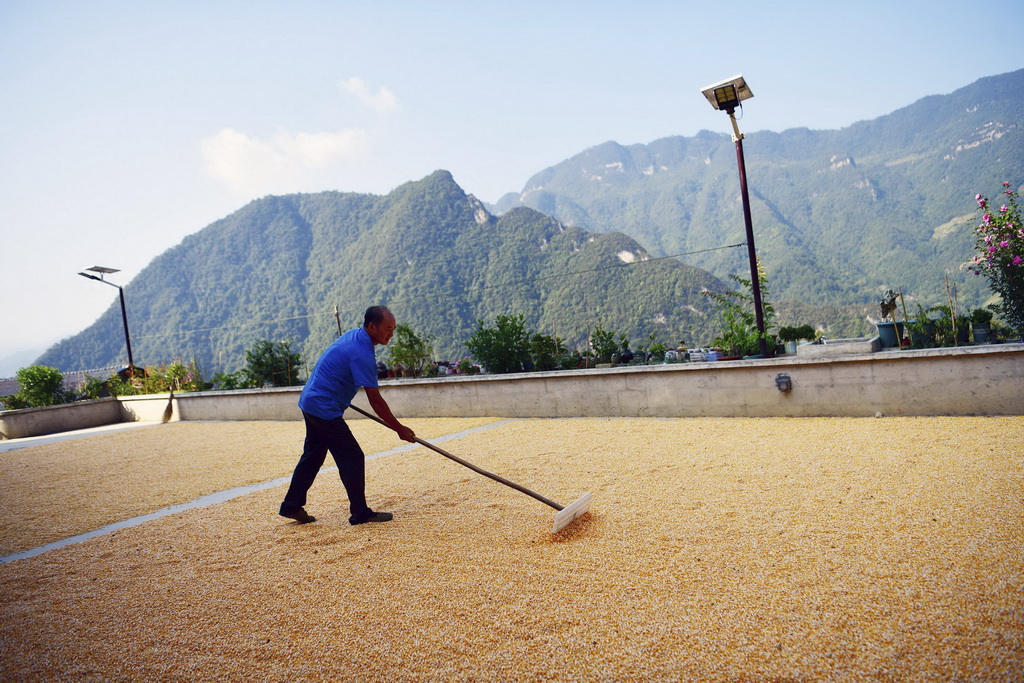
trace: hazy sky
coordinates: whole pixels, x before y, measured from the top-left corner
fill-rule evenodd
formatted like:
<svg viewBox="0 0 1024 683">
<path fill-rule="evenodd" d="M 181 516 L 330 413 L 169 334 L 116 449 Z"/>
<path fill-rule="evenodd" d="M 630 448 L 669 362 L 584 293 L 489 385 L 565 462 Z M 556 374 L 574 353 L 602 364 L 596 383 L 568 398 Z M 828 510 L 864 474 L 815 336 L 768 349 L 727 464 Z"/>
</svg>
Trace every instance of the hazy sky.
<svg viewBox="0 0 1024 683">
<path fill-rule="evenodd" d="M 488 202 L 521 188 L 532 174 L 607 140 L 633 145 L 707 129 L 729 133 L 728 117 L 711 109 L 698 90 L 706 85 L 742 72 L 756 97 L 744 104 L 743 131 L 840 128 L 893 111 L 930 94 L 947 94 L 980 78 L 1023 68 L 1020 14 L 1011 2 L 934 0 L 929 2 L 624 2 L 620 0 L 495 2 L 296 0 L 282 1 L 0 0 L 0 237 L 3 310 L 0 316 L 0 359 L 26 349 L 41 348 L 85 329 L 117 298 L 116 290 L 76 275 L 93 264 L 122 269 L 109 280 L 127 285 L 154 257 L 210 223 L 267 194 L 337 190 L 385 194 L 397 185 L 447 168 L 465 190 Z"/>
</svg>

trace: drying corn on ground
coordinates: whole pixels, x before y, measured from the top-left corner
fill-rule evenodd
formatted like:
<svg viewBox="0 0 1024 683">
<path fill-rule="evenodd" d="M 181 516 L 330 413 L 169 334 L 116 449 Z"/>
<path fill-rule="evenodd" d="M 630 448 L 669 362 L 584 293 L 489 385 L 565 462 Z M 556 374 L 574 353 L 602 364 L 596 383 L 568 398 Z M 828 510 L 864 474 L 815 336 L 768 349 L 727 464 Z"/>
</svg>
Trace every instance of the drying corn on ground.
<svg viewBox="0 0 1024 683">
<path fill-rule="evenodd" d="M 593 492 L 591 512 L 557 535 L 548 534 L 554 510 L 420 447 L 367 462 L 367 495 L 373 508 L 395 512 L 393 523 L 350 527 L 344 492 L 335 472 L 320 473 L 306 508 L 318 521 L 300 526 L 276 515 L 284 485 L 204 508 L 192 509 L 0 566 L 0 680 L 503 680 L 1021 680 L 1024 664 L 1024 417 L 993 418 L 777 419 L 529 419 L 499 423 L 444 443 L 445 449 L 563 503 Z M 220 490 L 289 475 L 301 449 L 301 423 L 174 423 L 0 453 L 2 547 L 7 555 Z M 365 419 L 350 423 L 368 455 L 401 445 L 391 433 Z M 428 439 L 496 422 L 485 420 L 409 420 L 419 436 Z"/>
</svg>

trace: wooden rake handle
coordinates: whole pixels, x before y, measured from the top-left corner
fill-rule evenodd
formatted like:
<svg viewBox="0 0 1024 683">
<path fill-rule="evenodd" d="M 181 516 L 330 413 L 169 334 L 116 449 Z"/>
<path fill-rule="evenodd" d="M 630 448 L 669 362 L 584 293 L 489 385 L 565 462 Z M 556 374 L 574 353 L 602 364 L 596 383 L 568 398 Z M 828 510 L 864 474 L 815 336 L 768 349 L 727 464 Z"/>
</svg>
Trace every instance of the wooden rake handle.
<svg viewBox="0 0 1024 683">
<path fill-rule="evenodd" d="M 559 511 L 564 510 L 563 506 L 523 486 L 485 470 L 456 456 L 441 448 L 418 437 L 414 437 L 416 442 L 454 461 L 463 466 L 491 479 L 532 497 L 537 500 Z M 390 429 L 389 425 L 377 416 L 371 414 L 352 404 L 348 407 Z"/>
</svg>

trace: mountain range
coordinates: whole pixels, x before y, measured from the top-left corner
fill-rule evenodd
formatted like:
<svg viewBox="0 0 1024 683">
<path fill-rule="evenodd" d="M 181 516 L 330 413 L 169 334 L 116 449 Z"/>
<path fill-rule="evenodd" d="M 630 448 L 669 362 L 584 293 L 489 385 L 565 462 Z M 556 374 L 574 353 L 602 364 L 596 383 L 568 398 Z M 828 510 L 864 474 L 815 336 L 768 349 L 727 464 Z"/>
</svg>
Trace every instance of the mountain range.
<svg viewBox="0 0 1024 683">
<path fill-rule="evenodd" d="M 900 289 L 926 306 L 947 301 L 946 274 L 959 285 L 959 295 L 975 305 L 989 295 L 981 278 L 967 278 L 960 266 L 971 256 L 975 237 L 969 226 L 980 218 L 974 199 L 976 193 L 998 195 L 1005 180 L 1017 188 L 1024 179 L 1024 76 L 1023 70 L 980 80 L 949 95 L 930 96 L 890 114 L 831 132 L 802 129 L 747 134 L 743 142 L 756 247 L 778 299 L 828 306 L 873 305 L 887 288 Z M 499 213 L 515 206 L 531 206 L 565 223 L 600 232 L 619 231 L 632 237 L 653 255 L 684 254 L 683 260 L 720 276 L 750 271 L 742 250 L 704 251 L 710 247 L 745 241 L 735 145 L 730 135 L 704 131 L 693 137 L 671 137 L 643 145 L 601 144 L 533 176 L 519 193 L 506 195 L 494 207 Z M 723 129 L 730 127 L 723 113 Z"/>
<path fill-rule="evenodd" d="M 367 304 L 382 303 L 434 342 L 437 358 L 460 358 L 479 318 L 489 323 L 498 314 L 524 314 L 528 328 L 582 344 L 596 324 L 625 334 L 636 344 L 651 339 L 707 344 L 717 333 L 717 321 L 703 289 L 722 291 L 728 274 L 749 275 L 737 174 L 735 145 L 729 135 L 703 131 L 692 137 L 671 137 L 643 145 L 600 144 L 538 174 L 491 207 L 464 192 L 446 170 L 401 186 L 384 196 L 338 192 L 263 197 L 204 228 L 154 259 L 125 289 L 135 360 L 141 366 L 195 358 L 205 376 L 238 368 L 255 339 L 288 340 L 312 362 L 340 330 L 357 325 Z M 948 301 L 947 277 L 963 306 L 984 304 L 989 294 L 984 282 L 960 269 L 973 252 L 974 193 L 997 194 L 1003 181 L 1022 182 L 1024 70 L 980 80 L 949 95 L 931 96 L 880 118 L 835 131 L 793 130 L 747 134 L 744 147 L 756 245 L 781 324 L 812 324 L 834 337 L 870 334 L 879 296 L 888 288 L 903 289 L 909 301 L 928 306 Z M 115 302 L 91 327 L 49 348 L 37 362 L 67 370 L 109 366 L 125 360 L 119 305 Z"/>
<path fill-rule="evenodd" d="M 361 323 L 364 309 L 375 302 L 389 305 L 398 319 L 432 340 L 438 359 L 460 359 L 479 319 L 492 322 L 495 316 L 524 314 L 528 328 L 581 344 L 596 324 L 639 339 L 652 333 L 674 344 L 682 333 L 705 338 L 716 333 L 703 288 L 722 291 L 723 283 L 706 272 L 672 259 L 653 260 L 635 241 L 619 233 L 594 233 L 567 226 L 531 208 L 517 207 L 497 217 L 459 187 L 447 171 L 438 171 L 424 179 L 400 186 L 386 196 L 332 192 L 264 197 L 189 237 L 153 260 L 124 290 L 136 365 L 154 365 L 175 359 L 196 360 L 205 377 L 244 365 L 244 351 L 258 339 L 285 340 L 312 361 L 339 333 Z M 50 348 L 38 362 L 63 369 L 103 367 L 125 357 L 119 305 L 108 310 L 92 327 Z"/>
</svg>

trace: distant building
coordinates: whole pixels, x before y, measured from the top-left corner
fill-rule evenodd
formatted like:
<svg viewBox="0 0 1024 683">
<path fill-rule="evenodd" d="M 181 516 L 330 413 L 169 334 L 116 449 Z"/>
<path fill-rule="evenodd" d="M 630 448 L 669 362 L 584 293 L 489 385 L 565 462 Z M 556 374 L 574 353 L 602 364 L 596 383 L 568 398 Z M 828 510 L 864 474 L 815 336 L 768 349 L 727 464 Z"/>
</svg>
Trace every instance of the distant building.
<svg viewBox="0 0 1024 683">
<path fill-rule="evenodd" d="M 72 371 L 62 373 L 64 377 L 64 388 L 78 394 L 83 393 L 87 377 L 92 377 L 104 381 L 108 380 L 112 375 L 121 373 L 126 369 L 122 366 L 113 366 L 109 367 L 86 370 Z M 0 379 L 0 396 L 8 396 L 18 393 L 22 387 L 15 377 L 14 378 Z"/>
<path fill-rule="evenodd" d="M 0 396 L 9 396 L 18 393 L 21 387 L 19 382 L 15 379 L 11 378 L 12 379 L 0 379 Z"/>
</svg>

